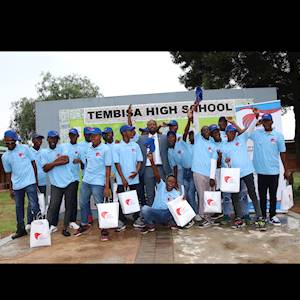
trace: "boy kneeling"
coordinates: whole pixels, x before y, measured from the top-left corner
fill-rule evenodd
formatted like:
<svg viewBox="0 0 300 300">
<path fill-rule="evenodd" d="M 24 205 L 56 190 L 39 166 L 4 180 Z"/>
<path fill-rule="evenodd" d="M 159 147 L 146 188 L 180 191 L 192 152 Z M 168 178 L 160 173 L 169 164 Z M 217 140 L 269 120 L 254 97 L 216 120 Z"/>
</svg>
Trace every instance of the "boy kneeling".
<svg viewBox="0 0 300 300">
<path fill-rule="evenodd" d="M 142 208 L 141 212 L 146 226 L 141 230 L 141 233 L 144 234 L 155 230 L 155 224 L 168 224 L 172 230 L 178 228 L 167 206 L 167 202 L 176 199 L 180 194 L 177 187 L 177 182 L 176 178 L 172 175 L 167 176 L 166 183 L 161 179 L 158 169 L 154 162 L 152 153 L 148 153 L 147 157 L 150 161 L 157 184 L 156 186 L 157 188 L 154 200 L 152 207 L 145 205 Z"/>
</svg>

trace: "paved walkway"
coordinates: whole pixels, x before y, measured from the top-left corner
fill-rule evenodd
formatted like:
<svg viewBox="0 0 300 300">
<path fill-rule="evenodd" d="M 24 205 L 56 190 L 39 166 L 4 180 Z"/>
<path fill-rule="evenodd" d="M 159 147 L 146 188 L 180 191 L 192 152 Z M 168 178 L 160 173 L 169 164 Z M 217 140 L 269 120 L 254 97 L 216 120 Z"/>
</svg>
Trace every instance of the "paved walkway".
<svg viewBox="0 0 300 300">
<path fill-rule="evenodd" d="M 58 231 L 52 235 L 52 247 L 29 248 L 29 235 L 16 240 L 7 241 L 0 246 L 0 263 L 130 263 L 143 263 L 147 264 L 160 263 L 289 263 L 300 263 L 300 223 L 299 214 L 294 213 L 293 216 L 281 215 L 280 217 L 284 224 L 280 227 L 268 226 L 268 232 L 260 232 L 251 227 L 247 227 L 237 230 L 224 227 L 213 226 L 209 228 L 199 228 L 195 226 L 187 230 L 180 230 L 172 231 L 161 226 L 155 231 L 142 236 L 137 229 L 130 228 L 123 232 L 117 233 L 110 229 L 110 241 L 101 243 L 96 221 L 92 230 L 88 233 L 79 237 L 65 237 Z"/>
</svg>

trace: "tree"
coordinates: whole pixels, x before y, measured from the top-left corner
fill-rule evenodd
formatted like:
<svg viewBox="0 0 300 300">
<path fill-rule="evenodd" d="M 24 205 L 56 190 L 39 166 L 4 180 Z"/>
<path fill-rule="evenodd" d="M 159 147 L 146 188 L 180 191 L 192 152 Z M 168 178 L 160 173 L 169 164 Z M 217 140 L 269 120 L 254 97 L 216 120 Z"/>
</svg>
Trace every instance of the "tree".
<svg viewBox="0 0 300 300">
<path fill-rule="evenodd" d="M 29 140 L 31 135 L 35 130 L 35 101 L 37 100 L 41 101 L 56 100 L 74 99 L 83 98 L 100 97 L 104 96 L 99 91 L 99 87 L 95 85 L 86 77 L 81 77 L 77 75 L 69 75 L 62 77 L 55 77 L 48 72 L 41 74 L 42 78 L 40 82 L 37 83 L 36 87 L 38 95 L 37 99 L 28 98 L 24 97 L 19 100 L 12 103 L 13 115 L 10 123 L 10 127 L 16 130 L 20 136 L 22 140 L 27 141 Z"/>
<path fill-rule="evenodd" d="M 177 51 L 171 53 L 173 62 L 179 65 L 185 73 L 179 77 L 180 82 L 184 84 L 186 88 L 192 89 L 198 86 L 202 86 L 207 89 L 220 88 L 231 88 L 239 86 L 243 88 L 260 87 L 276 87 L 279 99 L 282 101 L 283 106 L 294 106 L 295 118 L 296 122 L 295 137 L 297 148 L 297 154 L 300 158 L 300 52 L 217 52 L 183 52 Z"/>
</svg>

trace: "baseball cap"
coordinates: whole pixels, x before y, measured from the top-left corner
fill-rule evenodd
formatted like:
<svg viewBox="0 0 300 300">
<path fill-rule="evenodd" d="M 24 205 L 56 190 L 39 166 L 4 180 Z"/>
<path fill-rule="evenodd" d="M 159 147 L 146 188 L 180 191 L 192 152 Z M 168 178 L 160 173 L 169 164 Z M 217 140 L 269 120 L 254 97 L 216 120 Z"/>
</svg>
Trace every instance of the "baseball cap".
<svg viewBox="0 0 300 300">
<path fill-rule="evenodd" d="M 12 140 L 18 141 L 18 136 L 15 131 L 11 130 L 7 130 L 4 134 L 4 137 L 8 137 L 14 139 Z"/>
<path fill-rule="evenodd" d="M 166 124 L 169 126 L 176 126 L 177 125 L 178 127 L 178 124 L 176 120 L 172 120 L 168 123 Z"/>
<path fill-rule="evenodd" d="M 271 120 L 272 122 L 272 115 L 267 113 L 265 114 L 263 114 L 262 119 L 263 120 Z"/>
<path fill-rule="evenodd" d="M 56 137 L 60 138 L 59 135 L 60 134 L 56 131 L 52 130 L 53 131 L 49 131 L 47 137 Z"/>
<path fill-rule="evenodd" d="M 110 127 L 106 127 L 102 132 L 102 133 L 107 134 L 105 133 L 113 132 L 113 129 Z"/>
<path fill-rule="evenodd" d="M 90 129 L 91 131 L 92 127 L 84 127 L 84 134 L 90 134 Z"/>
<path fill-rule="evenodd" d="M 144 144 L 150 151 L 151 152 L 153 153 L 155 150 L 155 142 L 153 138 L 147 138 L 147 139 L 144 143 Z"/>
<path fill-rule="evenodd" d="M 167 133 L 167 137 L 172 136 L 170 135 L 174 135 L 176 138 L 176 133 L 173 131 L 168 131 Z"/>
<path fill-rule="evenodd" d="M 120 132 L 122 133 L 126 131 L 131 131 L 135 129 L 135 127 L 128 125 L 122 125 L 124 126 L 120 127 Z"/>
<path fill-rule="evenodd" d="M 139 131 L 144 132 L 149 132 L 149 130 L 146 126 L 146 128 L 139 128 Z"/>
<path fill-rule="evenodd" d="M 215 124 L 213 124 L 209 126 L 209 131 L 212 132 L 216 130 L 219 130 L 219 127 Z"/>
<path fill-rule="evenodd" d="M 69 131 L 69 133 L 74 134 L 78 136 L 79 136 L 78 130 L 75 128 L 71 128 Z"/>
<path fill-rule="evenodd" d="M 36 133 L 33 133 L 32 136 L 32 140 L 36 138 L 40 138 L 39 137 L 43 139 L 44 139 L 44 136 L 40 134 Z"/>
<path fill-rule="evenodd" d="M 237 129 L 232 125 L 230 124 L 226 127 L 225 132 L 233 131 L 237 131 Z"/>
<path fill-rule="evenodd" d="M 227 121 L 225 116 L 221 116 L 218 121 L 220 122 L 223 121 Z"/>
<path fill-rule="evenodd" d="M 96 128 L 89 128 L 89 133 L 92 134 L 100 134 L 101 136 L 102 133 L 100 129 L 101 128 L 94 127 Z"/>
</svg>

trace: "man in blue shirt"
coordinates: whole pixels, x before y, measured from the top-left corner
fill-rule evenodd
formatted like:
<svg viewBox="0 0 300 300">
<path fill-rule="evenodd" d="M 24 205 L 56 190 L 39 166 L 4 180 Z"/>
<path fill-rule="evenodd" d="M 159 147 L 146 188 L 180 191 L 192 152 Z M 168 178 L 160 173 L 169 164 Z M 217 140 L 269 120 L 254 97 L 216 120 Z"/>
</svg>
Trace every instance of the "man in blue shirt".
<svg viewBox="0 0 300 300">
<path fill-rule="evenodd" d="M 70 221 L 72 206 L 72 202 L 74 201 L 76 188 L 75 179 L 71 169 L 73 163 L 69 157 L 67 151 L 62 145 L 58 144 L 60 138 L 57 131 L 49 131 L 48 134 L 47 139 L 49 146 L 48 148 L 42 150 L 41 159 L 43 170 L 48 174 L 51 185 L 51 191 L 50 202 L 47 214 L 47 218 L 50 225 L 50 232 L 52 233 L 56 231 L 59 218 L 59 212 L 63 197 L 65 197 L 65 203 L 64 224 L 62 234 L 67 237 L 71 235 L 68 229 Z"/>
<path fill-rule="evenodd" d="M 254 180 L 253 173 L 254 171 L 252 163 L 248 156 L 247 143 L 249 136 L 254 129 L 256 125 L 259 114 L 257 110 L 254 110 L 255 114 L 255 117 L 250 126 L 243 133 L 236 137 L 236 128 L 232 125 L 228 125 L 226 129 L 226 133 L 228 140 L 228 142 L 223 143 L 221 147 L 222 159 L 222 166 L 225 167 L 240 168 L 240 180 L 243 180 L 247 187 L 248 192 L 249 196 L 253 203 L 257 219 L 255 223 L 258 228 L 263 231 L 266 230 L 266 224 L 264 218 L 263 220 L 261 209 L 257 197 L 254 184 Z M 234 224 L 234 228 L 238 228 L 244 226 L 245 224 L 242 219 L 242 214 L 239 199 L 239 193 L 232 193 L 231 195 L 236 214 L 236 219 Z"/>
<path fill-rule="evenodd" d="M 79 227 L 76 222 L 77 218 L 78 196 L 78 189 L 80 178 L 80 169 L 84 169 L 84 166 L 80 159 L 80 152 L 79 145 L 77 142 L 79 135 L 79 131 L 75 128 L 71 128 L 69 131 L 69 136 L 70 142 L 63 145 L 65 147 L 67 154 L 69 157 L 71 170 L 74 178 L 74 197 L 71 204 L 71 208 L 70 221 L 69 227 L 75 229 L 76 231 Z"/>
<path fill-rule="evenodd" d="M 131 140 L 132 132 L 133 128 L 131 127 L 133 126 L 125 125 L 120 128 L 122 136 L 122 141 L 114 146 L 113 151 L 113 159 L 115 166 L 117 170 L 116 174 L 117 188 L 117 193 L 125 192 L 128 187 L 131 190 L 136 190 L 139 199 L 141 198 L 139 186 L 139 178 L 138 174 L 140 170 L 143 158 L 139 145 Z M 119 216 L 119 222 L 118 231 L 124 230 L 126 227 L 127 220 L 120 207 Z M 139 216 L 139 213 L 135 213 L 133 216 L 135 222 Z M 134 227 L 140 227 L 139 225 Z"/>
<path fill-rule="evenodd" d="M 253 162 L 255 170 L 258 175 L 258 189 L 262 214 L 264 218 L 266 218 L 267 202 L 267 190 L 269 190 L 270 200 L 269 198 L 270 204 L 269 213 L 270 223 L 276 226 L 280 226 L 281 222 L 276 215 L 276 206 L 277 200 L 276 196 L 277 192 L 280 169 L 279 160 L 281 158 L 284 168 L 284 177 L 286 180 L 289 176 L 286 161 L 286 149 L 283 135 L 272 128 L 273 120 L 271 114 L 263 114 L 261 121 L 264 129 L 254 131 L 250 136 L 254 143 Z"/>
<path fill-rule="evenodd" d="M 147 154 L 147 157 L 151 163 L 153 171 L 157 184 L 156 186 L 157 188 L 154 200 L 152 206 L 144 205 L 142 208 L 142 214 L 146 225 L 141 231 L 142 235 L 155 230 L 155 225 L 160 224 L 169 225 L 171 229 L 175 229 L 179 228 L 176 225 L 172 215 L 168 209 L 167 202 L 175 199 L 180 196 L 180 192 L 178 191 L 176 178 L 172 175 L 166 176 L 166 183 L 162 180 L 157 167 L 155 164 L 152 153 L 151 152 Z"/>
<path fill-rule="evenodd" d="M 104 198 L 109 198 L 110 192 L 109 186 L 110 184 L 110 175 L 112 159 L 111 156 L 111 151 L 109 147 L 103 143 L 101 143 L 102 132 L 98 127 L 90 129 L 92 143 L 85 154 L 81 156 L 81 161 L 86 161 L 86 166 L 80 190 L 81 225 L 74 235 L 79 236 L 83 233 L 91 228 L 91 226 L 88 222 L 89 202 L 92 194 L 96 204 L 104 202 Z M 108 241 L 108 233 L 107 229 L 101 229 L 101 241 Z"/>
<path fill-rule="evenodd" d="M 24 204 L 25 194 L 26 192 L 31 209 L 32 219 L 36 218 L 40 211 L 38 202 L 37 191 L 38 180 L 36 164 L 34 158 L 29 150 L 27 146 L 16 144 L 18 137 L 15 131 L 9 130 L 4 133 L 4 140 L 8 150 L 3 154 L 2 159 L 4 170 L 8 175 L 8 179 L 11 198 L 15 199 L 16 207 L 17 231 L 12 237 L 12 239 L 18 238 L 27 234 L 24 222 Z"/>
<path fill-rule="evenodd" d="M 94 128 L 90 127 L 84 127 L 84 136 L 85 140 L 81 142 L 78 143 L 79 147 L 80 155 L 84 157 L 88 149 L 91 144 L 91 135 L 90 130 Z M 88 222 L 89 224 L 93 224 L 93 217 L 92 212 L 90 207 L 90 203 L 89 202 L 88 215 Z M 82 161 L 84 168 L 82 171 L 82 177 L 84 176 L 84 172 L 86 164 L 86 161 Z"/>
</svg>

